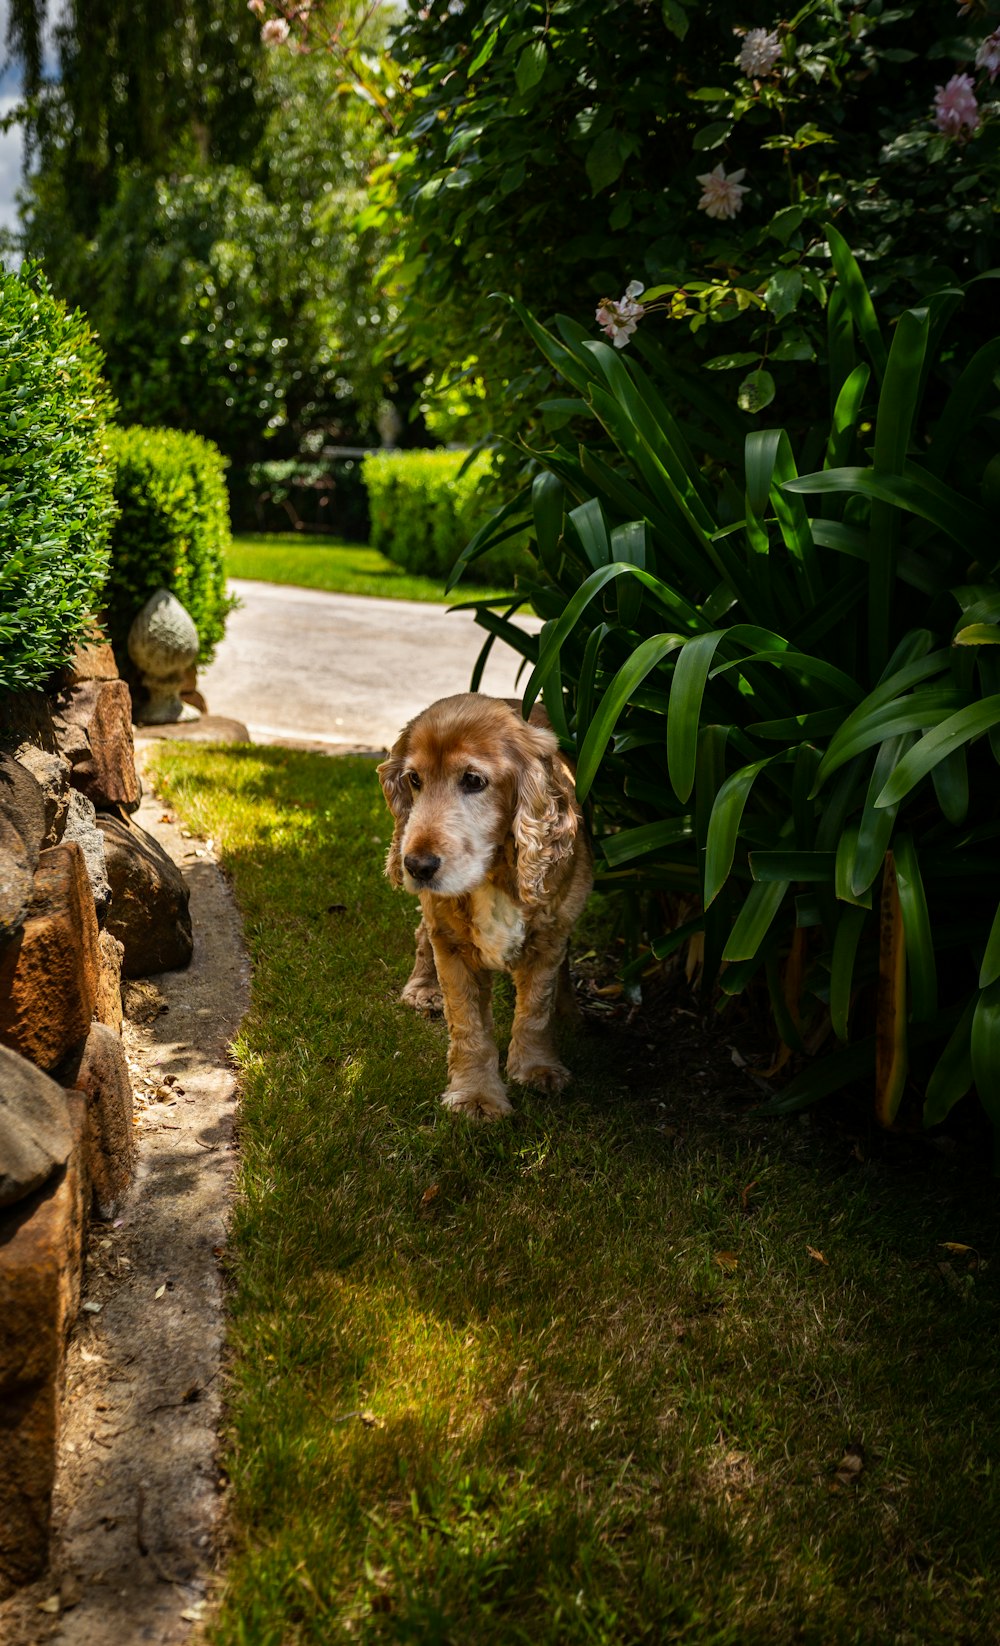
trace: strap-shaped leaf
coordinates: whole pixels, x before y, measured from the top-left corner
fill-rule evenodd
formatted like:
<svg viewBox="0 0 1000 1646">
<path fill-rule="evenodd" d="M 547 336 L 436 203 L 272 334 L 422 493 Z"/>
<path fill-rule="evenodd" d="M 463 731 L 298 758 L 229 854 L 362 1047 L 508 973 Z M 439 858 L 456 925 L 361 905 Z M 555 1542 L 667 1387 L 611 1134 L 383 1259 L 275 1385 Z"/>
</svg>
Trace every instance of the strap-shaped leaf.
<svg viewBox="0 0 1000 1646">
<path fill-rule="evenodd" d="M 937 1012 L 937 979 L 934 944 L 924 887 L 916 847 L 910 833 L 902 833 L 896 836 L 893 851 L 897 887 L 903 920 L 910 994 L 910 1012 L 914 1021 L 923 1022 L 931 1020 Z"/>
<path fill-rule="evenodd" d="M 938 803 L 944 816 L 950 823 L 959 826 L 964 822 L 968 814 L 970 798 L 968 768 L 965 748 L 958 748 L 932 768 L 931 777 Z"/>
<path fill-rule="evenodd" d="M 837 845 L 834 878 L 835 895 L 838 901 L 861 906 L 870 910 L 872 902 L 870 888 L 866 887 L 859 892 L 854 891 L 854 879 L 856 871 L 859 835 L 858 825 L 848 825 L 843 830 Z M 878 814 L 880 820 L 885 814 Z"/>
<path fill-rule="evenodd" d="M 967 1094 L 973 1083 L 973 1074 L 971 1054 L 971 1028 L 979 996 L 974 993 L 970 998 L 933 1070 L 926 1086 L 923 1110 L 923 1124 L 928 1127 L 940 1124 L 958 1101 Z"/>
<path fill-rule="evenodd" d="M 691 839 L 693 832 L 690 817 L 661 819 L 614 835 L 605 836 L 599 843 L 605 861 L 613 868 L 655 850 Z"/>
<path fill-rule="evenodd" d="M 600 503 L 597 498 L 591 498 L 569 512 L 568 519 L 572 525 L 586 557 L 592 568 L 597 569 L 607 564 L 611 558 L 610 544 L 606 525 Z"/>
<path fill-rule="evenodd" d="M 992 543 L 990 516 L 962 494 L 938 481 L 914 464 L 908 464 L 904 475 L 881 474 L 871 467 L 845 467 L 820 471 L 786 482 L 789 491 L 821 495 L 851 493 L 892 504 L 908 512 L 930 521 L 963 548 L 970 542 Z"/>
<path fill-rule="evenodd" d="M 845 763 L 874 745 L 907 732 L 920 731 L 946 723 L 963 705 L 964 694 L 956 687 L 949 685 L 910 692 L 899 698 L 864 713 L 864 704 L 844 723 L 831 742 L 817 772 L 814 788 L 814 796 L 826 781 Z"/>
<path fill-rule="evenodd" d="M 1000 693 L 960 709 L 925 734 L 899 763 L 876 801 L 876 805 L 885 806 L 898 803 L 938 764 L 964 745 L 1000 724 Z"/>
<path fill-rule="evenodd" d="M 870 367 L 862 363 L 850 373 L 842 385 L 834 406 L 830 433 L 827 444 L 824 468 L 838 468 L 846 463 L 854 443 L 856 426 L 858 422 L 871 375 Z M 819 541 L 814 524 L 813 530 L 814 540 Z"/>
<path fill-rule="evenodd" d="M 743 813 L 753 785 L 759 773 L 772 764 L 784 763 L 793 758 L 793 751 L 785 752 L 748 764 L 727 778 L 716 795 L 709 820 L 704 869 L 704 900 L 706 907 L 712 904 L 728 877 L 733 863 Z"/>
<path fill-rule="evenodd" d="M 832 1026 L 838 1039 L 847 1041 L 856 956 L 861 937 L 868 919 L 868 910 L 858 907 L 848 907 L 843 910 L 835 931 L 831 964 L 829 1006 Z"/>
<path fill-rule="evenodd" d="M 788 850 L 770 850 L 764 849 L 751 851 L 749 859 L 751 873 L 755 882 L 793 881 L 806 882 L 833 882 L 836 855 L 830 851 Z"/>
<path fill-rule="evenodd" d="M 876 1012 L 875 1113 L 878 1123 L 886 1128 L 892 1125 L 902 1097 L 908 1070 L 906 972 L 906 948 L 901 907 L 892 852 L 886 854 L 879 914 L 879 973 Z"/>
<path fill-rule="evenodd" d="M 557 557 L 559 542 L 563 529 L 565 490 L 563 485 L 556 475 L 548 471 L 543 471 L 536 475 L 532 483 L 531 496 L 535 533 L 540 561 L 545 568 L 553 568 Z"/>
<path fill-rule="evenodd" d="M 971 1028 L 971 1064 L 976 1087 L 981 1102 L 993 1122 L 997 1144 L 996 1170 L 1000 1174 L 1000 981 L 981 991 L 977 1002 Z"/>
<path fill-rule="evenodd" d="M 886 349 L 873 304 L 859 266 L 846 241 L 832 224 L 826 226 L 826 233 L 839 288 L 848 306 L 859 336 L 868 352 L 877 377 L 881 382 L 886 368 Z"/>
<path fill-rule="evenodd" d="M 758 952 L 781 906 L 790 885 L 786 880 L 752 884 L 725 945 L 722 958 L 726 963 L 752 959 Z"/>
<path fill-rule="evenodd" d="M 874 470 L 880 479 L 902 475 L 906 463 L 927 343 L 929 320 L 928 310 L 906 310 L 897 321 L 882 384 L 877 411 L 873 454 Z M 897 561 L 902 528 L 901 510 L 887 500 L 876 498 L 872 503 L 869 536 L 868 654 L 870 671 L 877 676 L 888 656 Z"/>
<path fill-rule="evenodd" d="M 1000 979 L 1000 904 L 993 921 L 981 964 L 979 976 L 979 989 L 987 988 Z"/>
<path fill-rule="evenodd" d="M 878 808 L 875 802 L 889 776 L 904 754 L 914 743 L 913 733 L 887 739 L 880 747 L 873 768 L 858 828 L 850 874 L 850 891 L 856 899 L 868 894 L 885 857 L 894 828 L 898 807 Z"/>
<path fill-rule="evenodd" d="M 577 794 L 581 800 L 585 799 L 593 783 L 614 729 L 634 690 L 664 659 L 682 645 L 684 637 L 676 635 L 656 635 L 644 641 L 622 667 L 611 682 L 593 718 L 580 752 L 577 770 Z"/>
<path fill-rule="evenodd" d="M 705 688 L 715 651 L 726 635 L 725 630 L 686 639 L 673 670 L 667 718 L 667 752 L 668 774 L 675 793 L 682 804 L 687 801 L 694 785 L 698 735 Z"/>
</svg>

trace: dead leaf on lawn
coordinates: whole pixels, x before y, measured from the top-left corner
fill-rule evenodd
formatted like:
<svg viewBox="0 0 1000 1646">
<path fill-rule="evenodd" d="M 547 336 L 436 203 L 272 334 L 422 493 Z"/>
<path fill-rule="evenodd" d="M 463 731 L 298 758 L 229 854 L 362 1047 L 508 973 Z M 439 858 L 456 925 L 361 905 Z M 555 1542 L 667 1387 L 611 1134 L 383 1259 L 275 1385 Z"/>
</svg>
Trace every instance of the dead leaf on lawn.
<svg viewBox="0 0 1000 1646">
<path fill-rule="evenodd" d="M 971 1246 L 960 1242 L 941 1241 L 938 1247 L 954 1256 L 968 1257 L 968 1269 L 974 1269 L 979 1268 L 981 1264 L 980 1256 L 977 1250 Z"/>
<path fill-rule="evenodd" d="M 732 1274 L 737 1270 L 739 1262 L 738 1255 L 731 1251 L 723 1251 L 714 1254 L 714 1260 L 717 1266 L 726 1274 Z"/>
<path fill-rule="evenodd" d="M 828 1266 L 828 1261 L 822 1252 L 807 1244 L 806 1249 L 809 1256 L 813 1259 L 824 1265 Z"/>
<path fill-rule="evenodd" d="M 423 1193 L 421 1197 L 421 1205 L 425 1207 L 430 1205 L 440 1194 L 440 1185 L 436 1183 L 429 1186 Z"/>
<path fill-rule="evenodd" d="M 166 1284 L 164 1283 L 154 1292 L 154 1300 L 160 1299 L 166 1291 Z"/>
<path fill-rule="evenodd" d="M 37 1608 L 43 1612 L 49 1614 L 58 1614 L 61 1609 L 61 1602 L 59 1594 L 57 1593 L 50 1596 L 45 1600 L 39 1603 Z"/>
<path fill-rule="evenodd" d="M 364 1427 L 380 1429 L 384 1428 L 384 1420 L 372 1411 L 367 1409 L 358 1413 L 359 1420 Z"/>
<path fill-rule="evenodd" d="M 832 1492 L 848 1490 L 856 1486 L 866 1465 L 866 1459 L 863 1446 L 858 1442 L 852 1442 L 847 1445 L 834 1473 L 830 1486 Z"/>
</svg>

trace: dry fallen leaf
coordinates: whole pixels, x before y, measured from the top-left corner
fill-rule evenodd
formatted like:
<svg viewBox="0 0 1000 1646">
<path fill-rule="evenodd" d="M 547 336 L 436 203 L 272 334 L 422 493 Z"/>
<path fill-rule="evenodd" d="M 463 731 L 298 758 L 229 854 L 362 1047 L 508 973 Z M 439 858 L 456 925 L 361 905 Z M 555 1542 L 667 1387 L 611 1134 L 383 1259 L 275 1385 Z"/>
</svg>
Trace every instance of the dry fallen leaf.
<svg viewBox="0 0 1000 1646">
<path fill-rule="evenodd" d="M 725 1273 L 730 1274 L 736 1271 L 739 1261 L 738 1255 L 730 1251 L 724 1251 L 714 1254 L 714 1261 Z"/>
<path fill-rule="evenodd" d="M 823 1264 L 828 1266 L 828 1261 L 822 1252 L 807 1244 L 806 1248 L 808 1255 L 815 1260 Z"/>
<path fill-rule="evenodd" d="M 379 1417 L 370 1410 L 366 1409 L 358 1413 L 360 1422 L 366 1427 L 379 1429 L 384 1428 L 384 1420 Z"/>
<path fill-rule="evenodd" d="M 47 1614 L 58 1614 L 61 1608 L 60 1595 L 57 1593 L 50 1596 L 45 1600 L 39 1603 L 37 1608 Z"/>
<path fill-rule="evenodd" d="M 836 1468 L 830 1488 L 834 1492 L 851 1488 L 857 1485 L 861 1474 L 865 1467 L 866 1460 L 863 1446 L 857 1442 L 851 1442 L 845 1448 L 844 1453 Z"/>
<path fill-rule="evenodd" d="M 165 1283 L 158 1288 L 154 1294 L 154 1300 L 162 1297 L 167 1289 Z"/>
<path fill-rule="evenodd" d="M 423 1193 L 421 1199 L 421 1204 L 426 1207 L 437 1198 L 440 1193 L 440 1185 L 436 1183 L 429 1186 Z"/>
</svg>

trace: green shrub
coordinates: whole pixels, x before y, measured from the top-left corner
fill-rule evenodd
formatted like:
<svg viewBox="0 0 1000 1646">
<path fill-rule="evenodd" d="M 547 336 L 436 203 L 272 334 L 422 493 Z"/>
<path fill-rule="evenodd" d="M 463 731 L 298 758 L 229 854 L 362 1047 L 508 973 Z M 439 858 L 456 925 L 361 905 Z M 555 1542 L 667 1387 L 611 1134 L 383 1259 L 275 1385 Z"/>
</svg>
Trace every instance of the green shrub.
<svg viewBox="0 0 1000 1646">
<path fill-rule="evenodd" d="M 69 313 L 53 297 L 39 271 L 26 265 L 19 273 L 0 272 L 0 689 L 17 690 L 42 686 L 67 655 L 98 606 L 108 563 L 108 537 L 115 514 L 110 463 L 105 443 L 105 420 L 112 404 L 101 374 L 102 357 L 80 312 Z"/>
<path fill-rule="evenodd" d="M 115 491 L 121 513 L 112 538 L 112 556 L 106 594 L 107 626 L 121 664 L 126 660 L 128 628 L 145 601 L 162 586 L 171 591 L 191 615 L 200 636 L 199 663 L 208 663 L 224 631 L 225 619 L 234 602 L 225 593 L 225 554 L 230 542 L 230 532 L 224 458 L 214 445 L 194 434 L 135 426 L 111 431 L 110 448 L 117 465 Z"/>
<path fill-rule="evenodd" d="M 470 459 L 466 451 L 375 452 L 364 459 L 363 472 L 369 498 L 371 546 L 411 573 L 446 578 L 467 542 L 497 506 L 498 490 L 490 458 L 483 453 Z M 473 574 L 482 582 L 508 582 L 529 564 L 525 554 L 526 534 L 494 546 L 474 563 Z"/>
<path fill-rule="evenodd" d="M 873 1091 L 878 1121 L 891 1125 L 907 1090 L 923 1096 L 925 1124 L 936 1124 L 973 1085 L 1000 1133 L 1000 597 L 995 516 L 1000 336 L 963 359 L 941 338 L 960 293 L 951 291 L 884 328 L 850 249 L 828 229 L 838 284 L 830 306 L 830 421 L 818 417 L 803 475 L 785 430 L 754 430 L 734 441 L 725 399 L 699 383 L 700 414 L 718 413 L 714 462 L 696 462 L 676 414 L 685 391 L 662 358 L 651 372 L 564 320 L 558 339 L 519 310 L 542 352 L 603 426 L 606 442 L 550 449 L 531 488 L 540 578 L 522 591 L 547 622 L 537 645 L 490 610 L 483 617 L 535 662 L 524 706 L 541 693 L 562 738 L 577 754 L 578 793 L 592 803 L 605 885 L 630 892 L 659 958 L 696 937 L 706 985 L 736 996 L 759 978 L 784 1043 L 801 1056 L 830 1044 L 771 1105 L 792 1110 L 859 1079 Z M 665 917 L 671 891 L 689 899 L 678 928 Z"/>
</svg>

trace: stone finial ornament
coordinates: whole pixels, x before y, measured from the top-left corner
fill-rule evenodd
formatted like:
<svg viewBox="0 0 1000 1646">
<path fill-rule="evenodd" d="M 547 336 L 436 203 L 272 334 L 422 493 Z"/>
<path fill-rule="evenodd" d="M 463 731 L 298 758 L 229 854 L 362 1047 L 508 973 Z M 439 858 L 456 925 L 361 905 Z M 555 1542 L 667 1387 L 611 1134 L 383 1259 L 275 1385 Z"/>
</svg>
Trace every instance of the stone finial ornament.
<svg viewBox="0 0 1000 1646">
<path fill-rule="evenodd" d="M 163 724 L 199 719 L 198 710 L 182 701 L 180 694 L 188 670 L 195 661 L 199 648 L 198 632 L 188 612 L 168 589 L 160 589 L 146 602 L 133 621 L 128 636 L 129 655 L 140 671 L 149 698 L 139 713 L 140 724 Z"/>
</svg>

